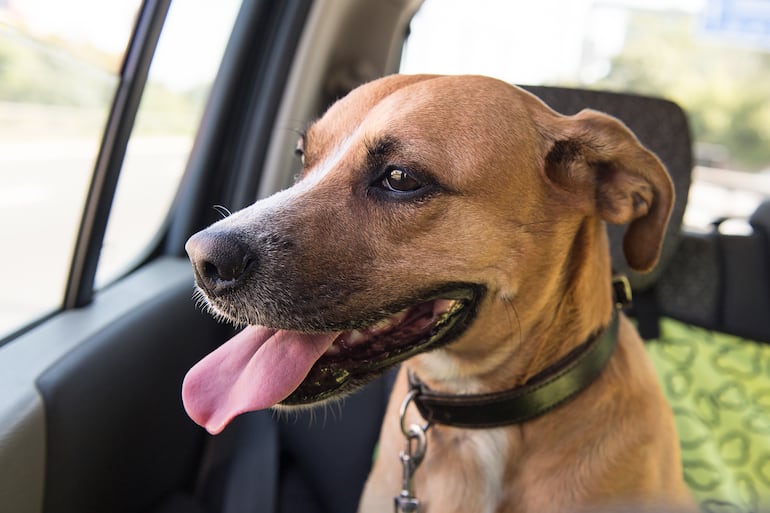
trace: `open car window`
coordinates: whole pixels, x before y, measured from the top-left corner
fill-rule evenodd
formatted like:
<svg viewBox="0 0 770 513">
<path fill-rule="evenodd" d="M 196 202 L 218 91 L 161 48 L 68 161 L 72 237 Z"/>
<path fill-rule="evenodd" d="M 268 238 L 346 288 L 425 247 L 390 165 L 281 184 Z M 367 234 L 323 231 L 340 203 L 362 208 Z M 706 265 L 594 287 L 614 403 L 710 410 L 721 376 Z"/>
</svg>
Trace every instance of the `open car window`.
<svg viewBox="0 0 770 513">
<path fill-rule="evenodd" d="M 151 66 L 134 128 L 128 145 L 106 231 L 96 275 L 96 288 L 102 287 L 131 269 L 151 251 L 165 221 L 190 154 L 206 101 L 240 5 L 240 0 L 218 1 L 215 8 L 206 0 L 187 0 L 171 3 Z"/>
<path fill-rule="evenodd" d="M 503 0 L 484 0 L 480 2 L 449 2 L 442 0 L 427 0 L 413 20 L 402 63 L 401 72 L 474 73 L 490 75 L 517 84 L 564 86 L 637 93 L 668 98 L 686 110 L 693 134 L 696 167 L 684 222 L 690 229 L 709 229 L 712 222 L 725 217 L 737 219 L 738 231 L 760 203 L 770 196 L 770 53 L 770 34 L 765 32 L 770 23 L 770 9 L 765 2 L 732 2 L 724 0 L 662 0 L 649 2 L 636 0 L 511 2 Z"/>
<path fill-rule="evenodd" d="M 59 307 L 64 294 L 75 241 L 90 180 L 113 99 L 119 84 L 122 63 L 141 0 L 57 2 L 22 1 L 0 3 L 0 231 L 3 235 L 3 249 L 0 253 L 0 267 L 4 268 L 3 289 L 10 292 L 0 296 L 0 339 L 32 320 Z"/>
<path fill-rule="evenodd" d="M 127 49 L 143 3 L 139 0 L 123 0 L 107 3 L 94 0 L 61 3 L 21 0 L 0 4 L 0 227 L 4 240 L 0 264 L 6 271 L 3 289 L 14 292 L 0 297 L 0 340 L 61 309 L 65 296 L 89 189 L 93 185 L 97 160 L 113 107 L 120 99 L 121 80 L 127 80 Z M 182 177 L 205 104 L 240 5 L 240 0 L 220 1 L 215 8 L 203 0 L 172 2 L 163 25 L 125 153 L 96 272 L 95 287 L 102 288 L 142 262 L 156 245 Z"/>
</svg>

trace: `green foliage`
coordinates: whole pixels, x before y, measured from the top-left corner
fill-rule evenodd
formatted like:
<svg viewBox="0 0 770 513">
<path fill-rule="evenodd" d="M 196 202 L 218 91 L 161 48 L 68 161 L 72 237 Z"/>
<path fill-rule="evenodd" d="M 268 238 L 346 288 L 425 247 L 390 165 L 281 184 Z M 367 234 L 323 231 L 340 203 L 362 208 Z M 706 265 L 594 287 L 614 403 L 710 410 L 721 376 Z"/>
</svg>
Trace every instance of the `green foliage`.
<svg viewBox="0 0 770 513">
<path fill-rule="evenodd" d="M 98 107 L 110 103 L 116 82 L 115 76 L 96 67 L 77 60 L 70 55 L 51 47 L 35 44 L 29 41 L 7 37 L 0 37 L 0 100 L 23 103 L 33 103 L 85 107 Z"/>
<path fill-rule="evenodd" d="M 0 134 L 12 134 L 18 131 L 22 123 L 31 131 L 47 131 L 53 119 L 60 120 L 77 113 L 81 120 L 71 119 L 66 121 L 67 128 L 75 132 L 90 133 L 105 120 L 119 82 L 119 76 L 109 69 L 115 67 L 116 57 L 105 55 L 92 48 L 73 47 L 62 41 L 35 41 L 12 32 L 0 31 Z M 136 130 L 144 134 L 192 134 L 196 128 L 207 89 L 201 86 L 182 92 L 172 90 L 159 83 L 148 81 L 143 99 Z M 8 105 L 18 105 L 13 114 L 6 113 Z M 48 110 L 40 110 L 48 105 Z"/>
<path fill-rule="evenodd" d="M 698 32 L 696 18 L 689 16 L 672 14 L 662 20 L 659 15 L 636 13 L 630 17 L 625 47 L 612 61 L 609 75 L 593 85 L 597 87 L 638 92 L 666 97 L 680 104 L 687 111 L 695 138 L 698 142 L 723 147 L 727 150 L 728 165 L 749 170 L 770 168 L 770 57 L 768 53 L 747 48 L 729 47 Z"/>
</svg>

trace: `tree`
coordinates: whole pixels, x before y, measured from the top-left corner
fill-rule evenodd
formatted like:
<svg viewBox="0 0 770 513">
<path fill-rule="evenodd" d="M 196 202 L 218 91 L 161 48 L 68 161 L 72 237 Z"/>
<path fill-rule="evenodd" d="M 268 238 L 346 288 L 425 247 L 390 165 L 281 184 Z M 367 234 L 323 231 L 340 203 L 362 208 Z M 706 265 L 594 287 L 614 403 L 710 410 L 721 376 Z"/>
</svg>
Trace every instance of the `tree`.
<svg viewBox="0 0 770 513">
<path fill-rule="evenodd" d="M 770 163 L 770 55 L 760 50 L 728 46 L 699 32 L 696 18 L 691 15 L 673 13 L 664 17 L 640 11 L 630 15 L 625 44 L 621 52 L 611 60 L 610 74 L 593 85 L 601 88 L 637 91 L 641 93 L 667 97 L 680 104 L 687 111 L 696 142 L 725 147 L 729 166 L 750 170 L 769 169 Z"/>
</svg>

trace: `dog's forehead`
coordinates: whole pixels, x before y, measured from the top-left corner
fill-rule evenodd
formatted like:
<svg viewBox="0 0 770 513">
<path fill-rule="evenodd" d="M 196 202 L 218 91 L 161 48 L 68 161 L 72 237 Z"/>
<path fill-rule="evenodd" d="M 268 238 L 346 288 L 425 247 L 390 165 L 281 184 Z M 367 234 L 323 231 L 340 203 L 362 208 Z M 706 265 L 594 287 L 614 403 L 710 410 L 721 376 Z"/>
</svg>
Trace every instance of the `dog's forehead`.
<svg viewBox="0 0 770 513">
<path fill-rule="evenodd" d="M 308 138 L 316 149 L 335 149 L 345 140 L 358 136 L 376 140 L 379 134 L 393 135 L 400 139 L 408 140 L 445 138 L 455 144 L 461 141 L 476 142 L 504 137 L 510 139 L 517 131 L 526 130 L 532 125 L 529 113 L 533 106 L 529 94 L 502 81 L 488 77 L 476 76 L 394 75 L 368 83 L 357 88 L 334 104 L 308 131 Z M 460 140 L 456 134 L 464 134 Z"/>
<path fill-rule="evenodd" d="M 396 118 L 414 113 L 430 113 L 437 114 L 433 119 L 472 114 L 471 109 L 494 109 L 518 103 L 517 96 L 525 93 L 502 81 L 488 77 L 476 76 L 392 75 L 360 86 L 334 104 L 317 124 L 321 126 L 341 125 L 349 128 L 359 125 L 364 118 L 378 117 L 381 123 L 391 117 Z"/>
<path fill-rule="evenodd" d="M 493 78 L 477 76 L 407 76 L 395 75 L 366 84 L 354 90 L 331 107 L 323 117 L 310 126 L 305 137 L 303 149 L 307 165 L 302 175 L 305 188 L 321 180 L 338 187 L 353 176 L 374 168 L 371 163 L 398 165 L 431 174 L 451 190 L 476 190 L 480 195 L 499 175 L 530 174 L 535 169 L 545 146 L 542 135 L 533 120 L 532 111 L 547 108 L 539 100 L 522 90 Z M 512 177 L 508 181 L 513 187 L 524 178 Z"/>
<path fill-rule="evenodd" d="M 412 84 L 434 78 L 429 75 L 392 75 L 365 84 L 356 88 L 333 104 L 320 119 L 313 123 L 308 130 L 308 136 L 320 145 L 325 145 L 348 137 L 351 130 L 359 126 L 377 105 L 395 92 Z"/>
</svg>

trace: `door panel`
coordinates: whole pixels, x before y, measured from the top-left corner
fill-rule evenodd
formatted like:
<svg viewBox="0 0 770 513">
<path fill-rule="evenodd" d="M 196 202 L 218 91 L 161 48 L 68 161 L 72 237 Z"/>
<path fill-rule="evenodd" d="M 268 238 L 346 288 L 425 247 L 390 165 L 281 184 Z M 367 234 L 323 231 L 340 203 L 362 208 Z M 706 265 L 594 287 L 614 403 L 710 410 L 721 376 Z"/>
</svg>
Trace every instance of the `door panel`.
<svg viewBox="0 0 770 513">
<path fill-rule="evenodd" d="M 93 294 L 93 268 L 102 246 L 101 235 L 112 187 L 94 191 L 90 218 L 91 228 L 83 231 L 77 268 L 72 275 L 70 300 L 60 311 L 0 347 L 0 510 L 18 513 L 63 512 L 219 511 L 210 498 L 223 498 L 224 504 L 234 504 L 240 482 L 247 493 L 251 477 L 237 469 L 257 467 L 277 481 L 291 471 L 285 456 L 315 484 L 333 479 L 320 464 L 334 454 L 330 436 L 342 437 L 350 453 L 336 462 L 349 469 L 356 463 L 358 483 L 368 468 L 385 393 L 378 387 L 345 403 L 364 417 L 340 413 L 340 421 L 316 425 L 306 433 L 293 421 L 275 426 L 269 413 L 262 413 L 278 441 L 288 440 L 273 464 L 257 453 L 246 462 L 232 455 L 241 453 L 241 446 L 230 452 L 211 448 L 219 444 L 188 419 L 181 406 L 180 387 L 186 369 L 229 336 L 231 328 L 218 323 L 195 307 L 191 269 L 182 249 L 186 237 L 215 218 L 214 204 L 234 209 L 254 201 L 258 188 L 264 193 L 290 181 L 294 127 L 301 126 L 338 93 L 325 87 L 350 72 L 349 87 L 385 72 L 385 61 L 400 47 L 409 13 L 415 10 L 419 1 L 304 0 L 286 3 L 259 1 L 243 3 L 192 150 L 186 173 L 164 229 L 135 271 L 103 290 Z M 264 186 L 262 171 L 267 153 L 273 151 L 270 166 L 283 171 L 285 175 Z M 206 478 L 216 471 L 212 458 L 233 471 L 221 480 Z M 242 440 L 264 437 L 266 429 L 249 427 Z M 342 477 L 337 483 L 355 500 L 350 482 Z M 321 46 L 312 36 L 323 28 L 327 37 Z M 298 80 L 306 69 L 315 70 L 314 80 Z M 207 483 L 221 485 L 228 493 L 209 491 Z M 366 20 L 377 20 L 378 32 L 368 31 Z M 169 3 L 159 0 L 144 3 L 160 9 Z M 297 57 L 297 47 L 304 32 L 307 36 Z M 361 68 L 372 76 L 360 77 L 354 72 Z M 319 448 L 315 436 L 329 443 Z M 268 504 L 249 500 L 257 509 Z M 360 439 L 353 448 L 351 431 Z M 285 88 L 292 75 L 296 87 Z M 118 170 L 119 157 L 109 167 Z M 289 112 L 288 105 L 303 105 Z M 108 137 L 104 145 L 116 143 Z"/>
<path fill-rule="evenodd" d="M 0 499 L 9 512 L 39 512 L 45 489 L 44 511 L 142 511 L 167 492 L 190 484 L 193 461 L 205 434 L 189 422 L 181 406 L 180 385 L 185 371 L 217 342 L 226 339 L 226 328 L 195 308 L 192 296 L 192 277 L 187 259 L 161 258 L 98 295 L 92 305 L 60 315 L 0 349 L 0 427 Z"/>
<path fill-rule="evenodd" d="M 212 348 L 212 341 L 224 340 L 223 329 L 202 312 L 197 312 L 190 298 L 192 287 L 188 262 L 181 260 L 161 260 L 144 270 L 132 288 L 147 287 L 154 292 L 96 332 L 48 369 L 37 381 L 43 400 L 47 427 L 45 512 L 88 511 L 144 511 L 173 490 L 191 487 L 203 434 L 186 416 L 181 404 L 180 385 L 187 369 Z M 168 280 L 171 273 L 177 278 Z"/>
</svg>

